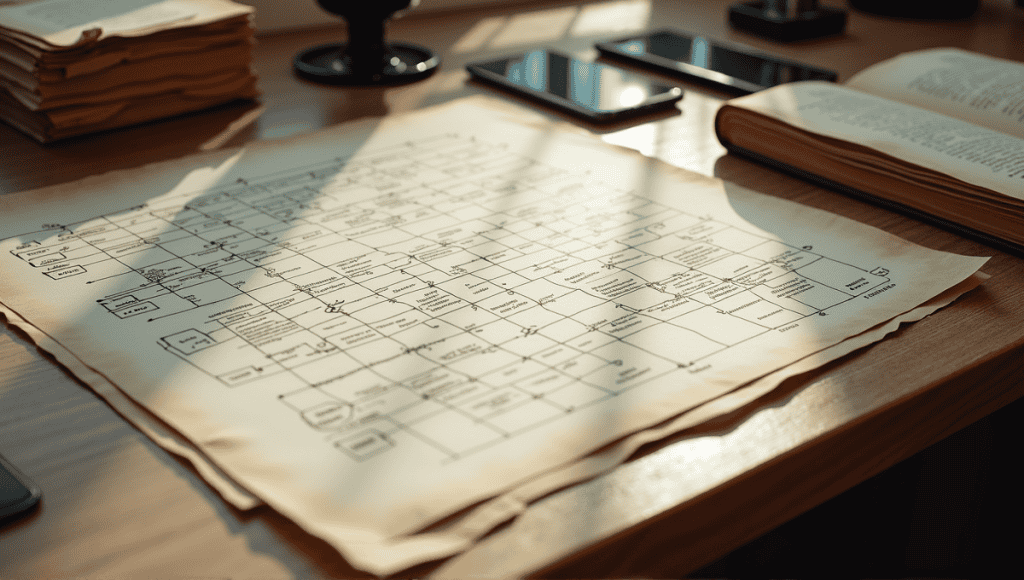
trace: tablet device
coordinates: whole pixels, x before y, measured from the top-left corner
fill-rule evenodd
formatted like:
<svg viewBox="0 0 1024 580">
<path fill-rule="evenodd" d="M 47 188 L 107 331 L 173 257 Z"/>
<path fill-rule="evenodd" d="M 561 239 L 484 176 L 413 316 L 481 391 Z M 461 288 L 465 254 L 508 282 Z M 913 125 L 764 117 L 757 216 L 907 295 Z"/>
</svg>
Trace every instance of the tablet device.
<svg viewBox="0 0 1024 580">
<path fill-rule="evenodd" d="M 520 95 L 585 118 L 592 122 L 607 123 L 642 114 L 674 108 L 674 103 L 682 98 L 682 90 L 669 84 L 627 71 L 612 65 L 582 60 L 553 51 L 540 49 L 521 54 L 467 65 L 467 69 L 474 78 L 496 85 Z"/>
<path fill-rule="evenodd" d="M 713 85 L 731 92 L 747 94 L 784 83 L 805 80 L 819 80 L 835 82 L 838 76 L 835 72 L 757 52 L 751 49 L 671 30 L 661 30 L 649 34 L 600 43 L 595 46 L 603 56 L 627 61 L 663 72 L 685 76 L 690 80 Z"/>
<path fill-rule="evenodd" d="M 22 514 L 37 504 L 41 496 L 39 488 L 4 458 L 0 455 L 0 523 L 5 523 L 10 519 Z"/>
</svg>

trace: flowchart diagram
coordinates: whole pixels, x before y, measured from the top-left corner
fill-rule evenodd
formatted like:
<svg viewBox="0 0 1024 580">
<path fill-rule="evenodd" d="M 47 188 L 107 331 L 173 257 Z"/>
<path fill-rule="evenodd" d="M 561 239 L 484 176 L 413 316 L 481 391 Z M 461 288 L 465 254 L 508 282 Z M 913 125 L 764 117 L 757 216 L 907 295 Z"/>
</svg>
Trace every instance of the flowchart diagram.
<svg viewBox="0 0 1024 580">
<path fill-rule="evenodd" d="M 344 159 L 141 207 L 70 225 L 52 225 L 27 237 L 12 253 L 38 270 L 48 282 L 116 280 L 120 289 L 97 301 L 112 317 L 174 329 L 159 338 L 159 346 L 233 390 L 285 374 L 306 386 L 278 393 L 279 402 L 353 461 L 364 461 L 412 437 L 451 461 L 671 373 L 701 373 L 715 365 L 715 357 L 765 333 L 781 333 L 852 299 L 886 291 L 890 280 L 884 267 L 866 270 L 705 215 L 692 214 L 570 172 L 508 153 L 500 143 L 483 143 L 451 134 L 402 144 L 351 160 Z"/>
</svg>

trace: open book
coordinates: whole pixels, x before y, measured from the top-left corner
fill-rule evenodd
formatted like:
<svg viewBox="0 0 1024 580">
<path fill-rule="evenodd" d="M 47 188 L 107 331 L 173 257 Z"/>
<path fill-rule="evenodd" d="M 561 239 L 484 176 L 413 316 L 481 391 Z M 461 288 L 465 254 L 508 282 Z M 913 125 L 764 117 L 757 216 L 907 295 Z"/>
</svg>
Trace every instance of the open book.
<svg viewBox="0 0 1024 580">
<path fill-rule="evenodd" d="M 718 138 L 729 151 L 748 156 L 850 194 L 864 196 L 888 206 L 1017 252 L 1024 251 L 1024 64 L 980 55 L 957 49 L 945 48 L 911 52 L 869 68 L 851 78 L 844 86 L 820 82 L 791 83 L 726 102 L 715 119 Z"/>
</svg>

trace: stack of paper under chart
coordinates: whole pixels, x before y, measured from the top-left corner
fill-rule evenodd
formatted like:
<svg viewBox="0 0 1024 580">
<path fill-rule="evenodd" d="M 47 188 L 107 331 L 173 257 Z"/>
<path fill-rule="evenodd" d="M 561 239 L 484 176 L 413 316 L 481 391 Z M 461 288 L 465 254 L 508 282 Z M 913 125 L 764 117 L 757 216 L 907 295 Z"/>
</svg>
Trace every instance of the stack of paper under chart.
<svg viewBox="0 0 1024 580">
<path fill-rule="evenodd" d="M 252 8 L 224 0 L 38 0 L 26 2 L 0 2 L 0 118 L 43 143 L 204 109 L 241 98 L 256 97 L 256 80 L 250 68 L 253 43 Z"/>
<path fill-rule="evenodd" d="M 232 505 L 243 511 L 264 503 L 337 549 L 353 567 L 384 576 L 461 552 L 547 494 L 616 467 L 642 445 L 751 403 L 786 379 L 846 355 L 935 310 L 982 282 L 985 258 L 958 256 L 920 247 L 858 222 L 673 167 L 546 120 L 535 112 L 472 98 L 425 110 L 94 177 L 40 191 L 0 195 L 0 312 L 162 446 L 183 457 Z M 600 519 L 608 498 L 595 493 L 574 509 Z M 471 574 L 453 562 L 435 576 L 460 579 Z"/>
</svg>

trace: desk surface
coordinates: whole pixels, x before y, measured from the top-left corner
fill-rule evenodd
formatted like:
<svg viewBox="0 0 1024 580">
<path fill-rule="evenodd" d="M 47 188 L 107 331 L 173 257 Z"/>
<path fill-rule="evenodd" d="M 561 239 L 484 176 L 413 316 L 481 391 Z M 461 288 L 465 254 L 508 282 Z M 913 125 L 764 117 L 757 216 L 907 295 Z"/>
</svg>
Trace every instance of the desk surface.
<svg viewBox="0 0 1024 580">
<path fill-rule="evenodd" d="M 754 404 L 649 449 L 610 474 L 550 496 L 463 555 L 410 572 L 442 575 L 679 576 L 720 556 L 1021 396 L 1024 388 L 1024 260 L 725 154 L 713 134 L 712 119 L 725 95 L 687 84 L 681 115 L 604 133 L 604 137 L 683 167 L 844 215 L 929 247 L 965 254 L 994 256 L 983 270 L 993 278 L 948 308 L 901 330 L 889 339 L 792 380 Z M 359 575 L 325 544 L 266 507 L 244 514 L 225 505 L 191 468 L 148 441 L 19 332 L 5 325 L 0 331 L 0 451 L 44 488 L 44 500 L 38 512 L 0 531 L 0 577 L 337 577 Z M 867 66 L 907 50 L 950 45 L 1024 61 L 1024 12 L 1007 0 L 985 2 L 971 21 L 936 23 L 898 22 L 852 12 L 846 36 L 781 46 L 730 30 L 724 21 L 727 2 L 654 2 L 536 3 L 510 11 L 466 11 L 451 15 L 415 15 L 393 23 L 390 36 L 430 46 L 442 53 L 442 70 L 428 81 L 392 89 L 330 88 L 307 84 L 291 75 L 291 56 L 301 48 L 342 36 L 337 30 L 291 32 L 261 37 L 254 61 L 264 94 L 262 115 L 226 141 L 225 146 L 300 133 L 364 116 L 381 116 L 490 90 L 466 83 L 465 62 L 541 44 L 593 56 L 593 42 L 668 24 L 839 71 L 841 81 Z M 45 147 L 0 124 L 0 195 L 189 154 L 217 139 L 253 105 L 232 105 L 204 113 Z"/>
</svg>

